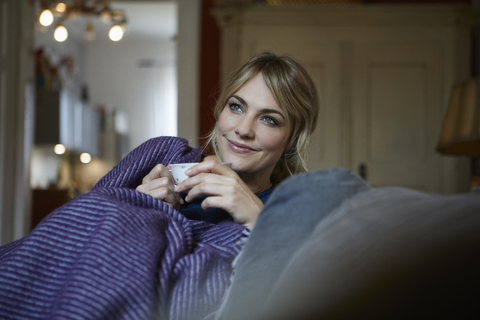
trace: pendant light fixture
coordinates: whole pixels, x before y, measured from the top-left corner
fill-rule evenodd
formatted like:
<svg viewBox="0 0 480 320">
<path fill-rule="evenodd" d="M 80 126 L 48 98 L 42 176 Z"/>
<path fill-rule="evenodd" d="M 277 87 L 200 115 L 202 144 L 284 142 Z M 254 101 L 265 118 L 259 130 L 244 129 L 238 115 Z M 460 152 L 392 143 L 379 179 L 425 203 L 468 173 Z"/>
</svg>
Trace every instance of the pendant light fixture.
<svg viewBox="0 0 480 320">
<path fill-rule="evenodd" d="M 111 25 L 109 36 L 112 41 L 117 41 L 121 40 L 125 32 L 125 26 L 127 22 L 126 18 L 123 12 L 119 10 L 112 10 L 108 0 L 39 0 L 41 8 L 38 18 L 38 23 L 43 30 L 55 23 L 57 19 L 54 35 L 55 40 L 62 42 L 68 38 L 68 31 L 65 26 L 65 22 L 74 19 L 79 16 L 86 16 L 88 21 L 85 28 L 84 39 L 90 41 L 95 39 L 94 25 L 91 18 L 97 18 L 104 23 Z"/>
</svg>

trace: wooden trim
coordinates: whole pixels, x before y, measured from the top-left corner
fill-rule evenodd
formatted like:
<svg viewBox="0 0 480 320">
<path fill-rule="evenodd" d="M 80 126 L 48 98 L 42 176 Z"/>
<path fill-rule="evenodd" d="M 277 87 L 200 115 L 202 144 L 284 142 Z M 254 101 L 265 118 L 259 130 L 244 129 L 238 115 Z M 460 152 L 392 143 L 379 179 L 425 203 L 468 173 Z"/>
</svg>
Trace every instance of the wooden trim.
<svg viewBox="0 0 480 320">
<path fill-rule="evenodd" d="M 207 136 L 213 128 L 215 121 L 213 114 L 214 106 L 218 98 L 220 89 L 220 31 L 213 17 L 210 12 L 214 6 L 213 0 L 202 0 L 201 29 L 200 70 L 200 88 L 199 137 L 202 138 Z"/>
<path fill-rule="evenodd" d="M 474 27 L 479 14 L 473 11 L 471 6 L 463 5 L 398 5 L 394 6 L 378 5 L 353 5 L 331 6 L 308 5 L 300 6 L 242 6 L 217 7 L 214 11 L 218 24 L 222 27 L 244 23 L 250 25 L 267 25 L 271 26 L 279 25 L 314 26 L 339 26 L 343 27 L 360 26 L 366 27 L 371 26 L 410 26 L 414 27 L 423 26 L 437 27 L 442 26 L 457 26 Z"/>
<path fill-rule="evenodd" d="M 198 129 L 199 97 L 199 64 L 200 6 L 200 0 L 178 0 L 178 31 L 177 50 L 178 100 L 177 119 L 178 136 L 185 138 L 189 141 L 190 146 L 194 147 L 198 146 Z"/>
</svg>

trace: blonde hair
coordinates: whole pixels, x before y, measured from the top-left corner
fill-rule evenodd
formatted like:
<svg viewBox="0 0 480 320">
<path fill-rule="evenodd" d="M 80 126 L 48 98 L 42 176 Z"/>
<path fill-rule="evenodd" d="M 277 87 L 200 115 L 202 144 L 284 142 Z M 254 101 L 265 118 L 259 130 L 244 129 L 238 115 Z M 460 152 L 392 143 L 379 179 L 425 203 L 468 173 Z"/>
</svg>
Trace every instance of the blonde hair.
<svg viewBox="0 0 480 320">
<path fill-rule="evenodd" d="M 276 102 L 285 113 L 292 124 L 292 131 L 290 139 L 284 152 L 273 171 L 270 179 L 273 184 L 277 184 L 287 177 L 296 173 L 307 171 L 306 160 L 309 137 L 315 131 L 319 109 L 318 97 L 314 83 L 306 71 L 298 62 L 287 56 L 278 56 L 269 52 L 264 52 L 253 57 L 237 70 L 225 85 L 217 102 L 214 109 L 214 116 L 217 121 L 231 96 L 238 92 L 243 85 L 257 75 L 261 73 Z M 205 148 L 211 147 L 218 156 L 216 142 L 217 123 L 206 140 Z"/>
</svg>

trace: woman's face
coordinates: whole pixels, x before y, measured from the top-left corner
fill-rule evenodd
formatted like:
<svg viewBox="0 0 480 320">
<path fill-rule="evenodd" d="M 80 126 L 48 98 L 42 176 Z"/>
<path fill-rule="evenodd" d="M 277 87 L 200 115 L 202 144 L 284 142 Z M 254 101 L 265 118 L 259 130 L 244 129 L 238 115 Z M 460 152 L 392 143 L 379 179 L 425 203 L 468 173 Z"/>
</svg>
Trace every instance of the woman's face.
<svg viewBox="0 0 480 320">
<path fill-rule="evenodd" d="M 260 73 L 243 85 L 238 92 L 231 96 L 220 116 L 217 125 L 217 145 L 222 161 L 232 164 L 232 168 L 242 177 L 254 176 L 257 181 L 269 181 L 270 176 L 277 162 L 286 148 L 292 130 L 292 126 L 285 112 L 279 107 L 264 80 L 263 75 Z"/>
</svg>

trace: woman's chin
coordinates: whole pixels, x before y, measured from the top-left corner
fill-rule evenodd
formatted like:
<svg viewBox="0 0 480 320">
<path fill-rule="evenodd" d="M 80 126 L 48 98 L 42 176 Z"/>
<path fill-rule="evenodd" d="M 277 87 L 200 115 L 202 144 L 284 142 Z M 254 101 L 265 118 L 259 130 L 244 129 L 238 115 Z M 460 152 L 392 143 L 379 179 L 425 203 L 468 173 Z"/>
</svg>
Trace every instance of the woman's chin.
<svg viewBox="0 0 480 320">
<path fill-rule="evenodd" d="M 224 161 L 224 163 L 230 163 L 230 169 L 231 169 L 236 172 L 237 172 L 239 167 L 237 163 L 230 161 Z"/>
<path fill-rule="evenodd" d="M 242 172 L 245 170 L 247 163 L 246 159 L 244 159 L 228 154 L 222 157 L 221 156 L 222 162 L 223 163 L 227 163 L 231 164 L 230 167 L 232 170 L 238 173 Z"/>
<path fill-rule="evenodd" d="M 230 165 L 230 169 L 238 173 L 243 170 L 242 169 L 243 167 L 241 162 L 237 160 L 236 162 L 235 159 L 228 159 L 222 162 L 227 163 L 231 164 Z"/>
</svg>

